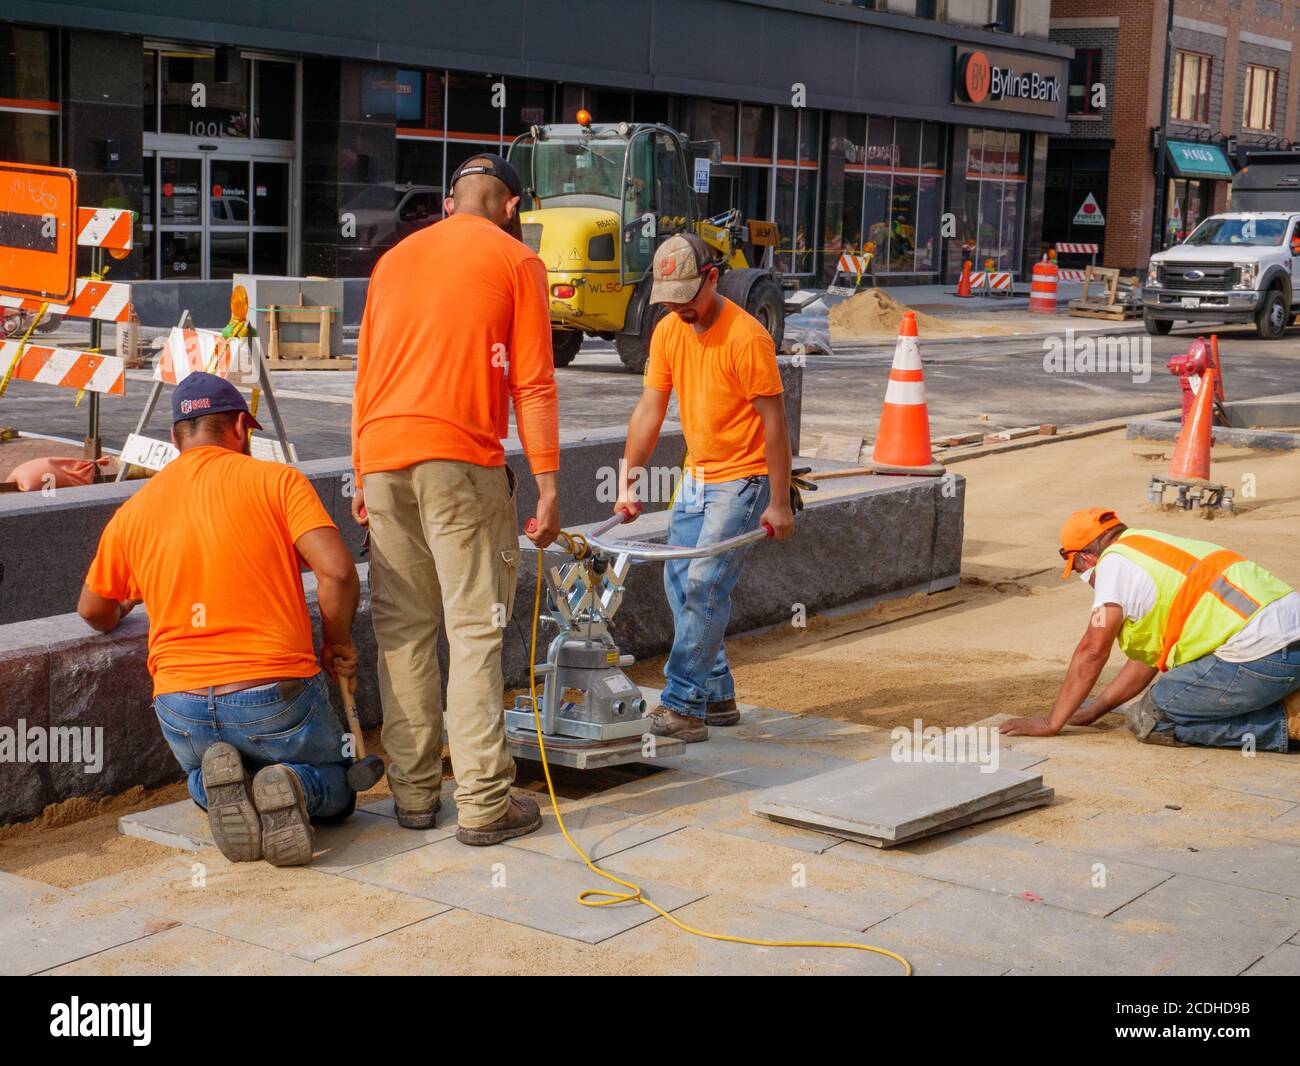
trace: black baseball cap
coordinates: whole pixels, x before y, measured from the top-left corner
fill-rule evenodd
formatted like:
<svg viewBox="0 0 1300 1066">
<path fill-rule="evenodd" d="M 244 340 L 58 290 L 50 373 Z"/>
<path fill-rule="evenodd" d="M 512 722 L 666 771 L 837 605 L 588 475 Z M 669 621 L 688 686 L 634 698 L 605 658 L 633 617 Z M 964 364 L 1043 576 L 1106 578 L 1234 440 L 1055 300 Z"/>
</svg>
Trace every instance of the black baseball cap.
<svg viewBox="0 0 1300 1066">
<path fill-rule="evenodd" d="M 235 386 L 223 378 L 204 372 L 193 372 L 185 377 L 175 388 L 172 395 L 172 408 L 173 424 L 212 414 L 234 412 L 249 414 L 254 428 L 261 430 L 261 426 L 251 415 L 244 397 Z"/>
<path fill-rule="evenodd" d="M 448 185 L 454 196 L 455 183 L 463 176 L 473 174 L 486 174 L 496 177 L 505 184 L 513 196 L 522 197 L 523 193 L 522 184 L 517 171 L 508 161 L 499 155 L 485 153 L 471 157 L 455 169 Z"/>
</svg>

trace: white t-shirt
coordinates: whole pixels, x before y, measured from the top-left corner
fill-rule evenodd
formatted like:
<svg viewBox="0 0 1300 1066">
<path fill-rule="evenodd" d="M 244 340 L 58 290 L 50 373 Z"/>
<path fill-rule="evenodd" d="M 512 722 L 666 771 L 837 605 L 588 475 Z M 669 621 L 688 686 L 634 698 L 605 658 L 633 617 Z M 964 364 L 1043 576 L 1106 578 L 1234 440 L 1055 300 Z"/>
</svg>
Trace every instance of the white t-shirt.
<svg viewBox="0 0 1300 1066">
<path fill-rule="evenodd" d="M 1213 652 L 1216 657 L 1226 662 L 1243 663 L 1263 658 L 1300 639 L 1300 592 L 1293 591 L 1263 608 L 1236 634 Z M 1157 597 L 1156 583 L 1140 565 L 1116 552 L 1103 556 L 1096 569 L 1094 609 L 1104 604 L 1116 604 L 1124 611 L 1126 618 L 1136 621 L 1143 617 L 1154 607 Z"/>
</svg>

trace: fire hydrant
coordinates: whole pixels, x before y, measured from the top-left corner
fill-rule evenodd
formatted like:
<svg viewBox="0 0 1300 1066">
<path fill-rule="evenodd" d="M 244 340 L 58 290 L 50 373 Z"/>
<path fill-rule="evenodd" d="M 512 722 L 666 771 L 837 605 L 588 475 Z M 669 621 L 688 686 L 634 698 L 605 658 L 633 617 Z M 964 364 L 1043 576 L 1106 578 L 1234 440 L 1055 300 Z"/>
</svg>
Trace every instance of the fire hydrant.
<svg viewBox="0 0 1300 1066">
<path fill-rule="evenodd" d="M 1216 369 L 1216 400 L 1223 401 L 1222 372 L 1218 354 L 1217 337 L 1212 335 L 1208 344 L 1204 337 L 1198 337 L 1190 344 L 1186 353 L 1170 357 L 1167 364 L 1169 372 L 1179 377 L 1182 403 L 1182 422 L 1186 422 L 1206 370 L 1212 366 Z"/>
</svg>

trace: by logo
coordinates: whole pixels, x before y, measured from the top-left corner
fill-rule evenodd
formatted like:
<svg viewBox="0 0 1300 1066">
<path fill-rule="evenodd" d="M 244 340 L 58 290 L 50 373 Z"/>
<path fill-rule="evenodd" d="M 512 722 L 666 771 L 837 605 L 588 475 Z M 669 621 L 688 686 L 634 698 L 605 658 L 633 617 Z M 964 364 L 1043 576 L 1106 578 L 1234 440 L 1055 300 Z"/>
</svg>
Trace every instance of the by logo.
<svg viewBox="0 0 1300 1066">
<path fill-rule="evenodd" d="M 991 65 L 987 56 L 981 50 L 967 54 L 962 61 L 961 78 L 966 97 L 971 103 L 980 103 L 987 97 L 991 84 Z"/>
</svg>

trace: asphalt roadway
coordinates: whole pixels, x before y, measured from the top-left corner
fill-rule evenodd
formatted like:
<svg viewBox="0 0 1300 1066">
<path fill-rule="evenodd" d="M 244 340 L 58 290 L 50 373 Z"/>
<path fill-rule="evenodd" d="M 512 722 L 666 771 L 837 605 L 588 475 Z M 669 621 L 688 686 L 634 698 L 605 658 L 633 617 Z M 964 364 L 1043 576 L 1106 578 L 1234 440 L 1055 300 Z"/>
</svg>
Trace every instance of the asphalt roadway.
<svg viewBox="0 0 1300 1066">
<path fill-rule="evenodd" d="M 934 436 L 1048 423 L 1062 427 L 1174 408 L 1180 404 L 1179 382 L 1164 369 L 1168 356 L 1185 351 L 1196 331 L 1181 329 L 1166 337 L 1149 337 L 1132 323 L 1091 336 L 1113 336 L 1120 346 L 1105 355 L 1112 363 L 1122 352 L 1124 368 L 1101 371 L 1063 365 L 1062 340 L 1039 337 L 987 338 L 922 342 L 931 426 Z M 843 348 L 806 357 L 803 408 L 803 440 L 809 444 L 827 432 L 871 437 L 878 419 L 893 355 L 893 344 Z M 303 460 L 348 454 L 352 372 L 275 372 L 273 379 L 290 436 Z M 577 430 L 625 424 L 641 388 L 639 377 L 624 371 L 610 343 L 588 339 L 574 363 L 558 372 L 562 429 Z M 1300 390 L 1300 328 L 1277 341 L 1260 341 L 1247 326 L 1220 330 L 1227 398 L 1244 399 Z M 14 381 L 0 401 L 0 425 L 79 441 L 87 429 L 87 403 L 76 409 L 72 390 Z M 125 397 L 105 397 L 101 404 L 101 432 L 106 448 L 117 449 L 134 427 L 149 389 L 149 371 L 131 371 Z M 166 437 L 166 400 L 149 426 L 149 436 Z M 71 345 L 76 339 L 61 333 L 48 340 Z"/>
</svg>

